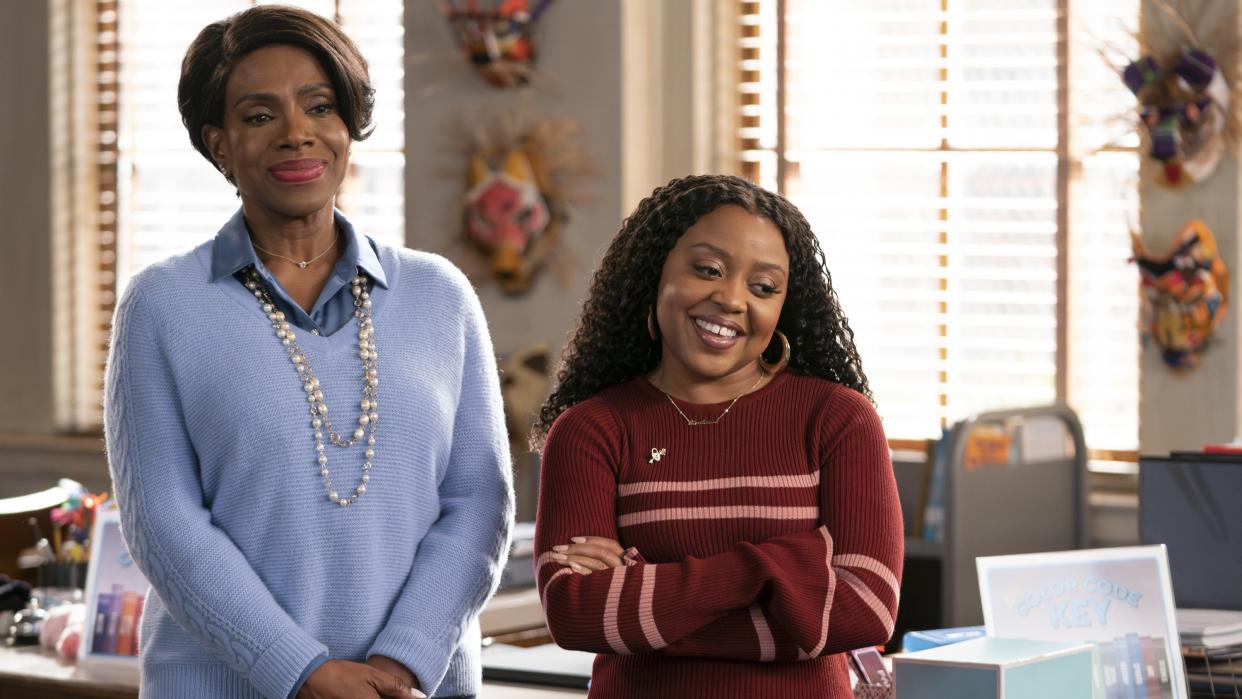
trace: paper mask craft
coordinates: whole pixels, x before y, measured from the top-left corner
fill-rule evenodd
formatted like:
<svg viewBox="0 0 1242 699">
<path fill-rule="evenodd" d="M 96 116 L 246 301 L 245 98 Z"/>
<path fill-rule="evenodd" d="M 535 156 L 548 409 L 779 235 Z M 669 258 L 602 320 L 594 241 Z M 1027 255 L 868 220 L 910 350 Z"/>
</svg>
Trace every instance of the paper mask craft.
<svg viewBox="0 0 1242 699">
<path fill-rule="evenodd" d="M 1237 133 L 1237 115 L 1233 109 L 1239 43 L 1238 32 L 1225 29 L 1236 23 L 1236 4 L 1182 0 L 1144 0 L 1144 24 L 1137 37 L 1139 58 L 1118 69 L 1125 84 L 1137 99 L 1137 113 L 1142 124 L 1140 130 L 1147 154 L 1160 164 L 1156 177 L 1157 183 L 1176 188 L 1202 181 L 1212 176 Z"/>
<path fill-rule="evenodd" d="M 1230 90 L 1214 58 L 1201 48 L 1186 48 L 1165 67 L 1152 56 L 1146 56 L 1128 65 L 1123 72 L 1123 80 L 1139 101 L 1139 113 L 1146 132 L 1149 156 L 1163 163 L 1159 182 L 1175 187 L 1206 179 L 1215 171 L 1225 150 L 1225 135 L 1230 109 Z"/>
<path fill-rule="evenodd" d="M 465 209 L 465 228 L 468 238 L 490 256 L 490 271 L 507 293 L 522 293 L 529 289 L 532 275 L 543 258 L 543 249 L 554 242 L 556 231 L 548 203 L 543 196 L 529 155 L 521 149 L 514 149 L 507 152 L 501 170 L 491 170 L 482 155 L 475 154 L 472 158 Z"/>
<path fill-rule="evenodd" d="M 578 200 L 574 188 L 591 179 L 586 156 L 582 148 L 576 121 L 524 119 L 515 113 L 496 118 L 480 120 L 470 139 L 470 153 L 462 215 L 464 239 L 486 260 L 488 273 L 506 294 L 519 295 L 529 291 L 538 273 L 546 267 L 560 267 L 562 230 L 567 222 L 571 202 Z"/>
<path fill-rule="evenodd" d="M 552 0 L 537 0 L 533 9 L 528 9 L 528 0 L 503 0 L 490 10 L 480 8 L 478 0 L 468 0 L 463 9 L 448 0 L 440 0 L 440 8 L 453 29 L 456 43 L 470 63 L 487 82 L 497 88 L 512 88 L 527 84 L 531 78 L 536 53 L 533 37 L 533 28 L 540 17 Z"/>
<path fill-rule="evenodd" d="M 1154 256 L 1145 247 L 1137 234 L 1131 234 L 1135 258 L 1140 270 L 1144 325 L 1163 351 L 1163 359 L 1171 367 L 1182 369 L 1195 368 L 1199 362 L 1199 354 L 1225 317 L 1229 280 L 1227 268 L 1218 256 L 1215 238 L 1202 220 L 1189 221 L 1179 232 L 1168 255 Z"/>
</svg>

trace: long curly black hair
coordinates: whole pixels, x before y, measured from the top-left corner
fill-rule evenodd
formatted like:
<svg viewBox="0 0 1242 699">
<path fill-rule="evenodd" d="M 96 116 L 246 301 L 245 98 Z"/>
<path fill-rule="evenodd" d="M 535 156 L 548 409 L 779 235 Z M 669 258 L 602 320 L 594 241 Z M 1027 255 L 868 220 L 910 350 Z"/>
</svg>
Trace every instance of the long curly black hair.
<svg viewBox="0 0 1242 699">
<path fill-rule="evenodd" d="M 539 450 L 555 419 L 568 408 L 606 388 L 652 371 L 660 360 L 661 342 L 651 339 L 647 327 L 648 310 L 655 303 L 664 262 L 680 236 L 701 217 L 723 205 L 735 205 L 771 221 L 781 230 L 791 263 L 787 295 L 777 326 L 788 337 L 792 350 L 788 370 L 833 381 L 872 397 L 854 342 L 854 334 L 840 308 L 822 250 L 806 219 L 790 201 L 739 177 L 724 175 L 700 175 L 675 179 L 653 191 L 623 223 L 595 273 L 588 296 L 562 357 L 556 387 L 542 406 L 531 433 L 532 449 Z"/>
</svg>

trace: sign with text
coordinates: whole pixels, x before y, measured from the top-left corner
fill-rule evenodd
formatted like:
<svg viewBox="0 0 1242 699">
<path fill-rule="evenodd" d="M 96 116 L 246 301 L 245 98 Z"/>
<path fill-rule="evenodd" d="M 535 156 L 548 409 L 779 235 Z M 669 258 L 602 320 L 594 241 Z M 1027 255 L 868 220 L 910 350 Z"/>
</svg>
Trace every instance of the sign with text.
<svg viewBox="0 0 1242 699">
<path fill-rule="evenodd" d="M 1181 654 L 1166 549 L 1162 545 L 1031 554 L 977 558 L 980 592 L 986 628 L 989 636 L 1063 642 L 1087 642 L 1095 645 L 1095 696 L 1099 699 L 1124 699 L 1136 697 L 1155 699 L 1187 699 L 1188 693 Z"/>
</svg>

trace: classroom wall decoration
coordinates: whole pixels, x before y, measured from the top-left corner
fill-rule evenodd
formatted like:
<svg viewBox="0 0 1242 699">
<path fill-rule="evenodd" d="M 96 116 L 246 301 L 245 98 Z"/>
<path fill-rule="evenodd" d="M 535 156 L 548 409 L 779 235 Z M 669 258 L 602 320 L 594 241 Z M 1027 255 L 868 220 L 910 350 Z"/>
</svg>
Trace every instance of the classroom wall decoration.
<svg viewBox="0 0 1242 699">
<path fill-rule="evenodd" d="M 1158 21 L 1149 21 L 1139 40 L 1141 55 L 1120 70 L 1122 79 L 1137 98 L 1141 132 L 1147 154 L 1160 163 L 1156 177 L 1158 182 L 1170 187 L 1180 187 L 1207 179 L 1214 173 L 1224 153 L 1237 134 L 1237 116 L 1233 107 L 1236 81 L 1233 74 L 1238 55 L 1239 34 L 1233 27 L 1233 3 L 1148 0 Z"/>
<path fill-rule="evenodd" d="M 1141 282 L 1143 325 L 1162 350 L 1164 360 L 1171 368 L 1188 369 L 1198 366 L 1200 351 L 1206 346 L 1215 330 L 1224 321 L 1229 287 L 1229 274 L 1226 266 L 1219 256 L 1213 234 L 1203 221 L 1196 219 L 1185 224 L 1174 239 L 1171 250 L 1166 255 L 1155 255 L 1146 248 L 1137 234 L 1132 233 L 1134 256 L 1140 270 Z"/>
<path fill-rule="evenodd" d="M 532 9 L 528 0 L 502 0 L 490 9 L 482 8 L 477 0 L 467 0 L 463 8 L 448 0 L 440 0 L 440 8 L 453 30 L 455 42 L 465 57 L 480 75 L 492 86 L 503 89 L 515 88 L 528 84 L 532 78 L 535 55 L 534 27 L 552 0 L 536 0 Z"/>
<path fill-rule="evenodd" d="M 537 275 L 546 268 L 562 266 L 565 262 L 560 239 L 568 219 L 571 202 L 579 198 L 577 187 L 590 178 L 590 168 L 579 138 L 579 125 L 574 121 L 527 118 L 516 111 L 481 121 L 469 138 L 468 170 L 462 206 L 463 236 L 472 248 L 486 260 L 488 273 L 507 295 L 523 295 L 531 289 Z M 464 265 L 469 274 L 471 265 Z"/>
</svg>

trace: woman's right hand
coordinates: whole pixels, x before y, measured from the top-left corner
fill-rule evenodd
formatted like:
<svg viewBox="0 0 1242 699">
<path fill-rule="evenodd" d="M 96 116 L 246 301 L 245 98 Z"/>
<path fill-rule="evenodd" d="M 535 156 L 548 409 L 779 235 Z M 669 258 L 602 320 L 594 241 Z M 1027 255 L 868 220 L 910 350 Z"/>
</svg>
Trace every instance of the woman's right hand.
<svg viewBox="0 0 1242 699">
<path fill-rule="evenodd" d="M 554 546 L 552 558 L 563 566 L 569 567 L 579 574 L 588 575 L 592 572 L 628 565 L 627 552 L 617 541 L 603 537 L 588 536 L 572 537 L 570 544 Z"/>
<path fill-rule="evenodd" d="M 422 699 L 426 696 L 397 677 L 366 664 L 342 660 L 328 660 L 319 666 L 308 678 L 297 695 L 297 699 Z"/>
</svg>

